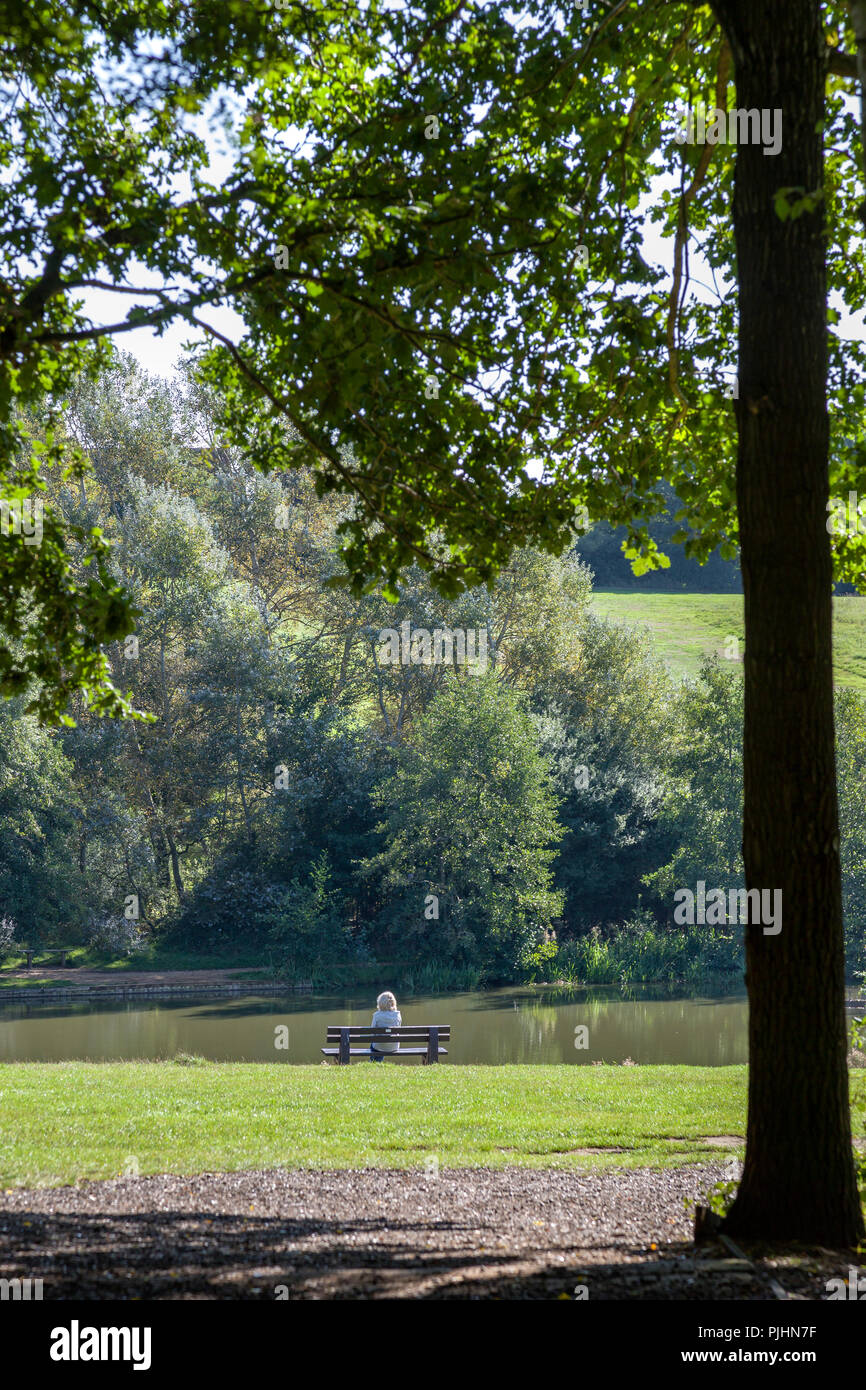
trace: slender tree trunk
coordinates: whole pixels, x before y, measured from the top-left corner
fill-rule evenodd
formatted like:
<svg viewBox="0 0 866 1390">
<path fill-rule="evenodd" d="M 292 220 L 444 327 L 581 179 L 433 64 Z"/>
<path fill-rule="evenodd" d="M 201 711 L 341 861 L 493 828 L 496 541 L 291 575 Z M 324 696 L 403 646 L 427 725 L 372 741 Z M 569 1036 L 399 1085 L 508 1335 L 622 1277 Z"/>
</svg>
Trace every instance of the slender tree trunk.
<svg viewBox="0 0 866 1390">
<path fill-rule="evenodd" d="M 173 734 L 171 712 L 171 703 L 168 691 L 165 656 L 166 640 L 166 631 L 163 627 L 160 638 L 160 669 L 163 700 L 163 716 L 166 732 L 166 743 L 170 742 Z"/>
<path fill-rule="evenodd" d="M 255 839 L 245 792 L 242 756 L 242 735 L 240 690 L 236 687 L 236 755 L 237 781 L 243 812 L 248 843 L 253 844 Z"/>
<path fill-rule="evenodd" d="M 745 608 L 744 861 L 748 888 L 782 889 L 782 928 L 776 935 L 753 923 L 746 928 L 750 1063 L 747 1145 L 743 1179 L 725 1227 L 734 1234 L 845 1246 L 864 1235 L 852 1156 L 844 1007 L 844 960 L 833 716 L 830 541 L 827 529 L 828 465 L 826 294 L 823 206 L 782 221 L 773 207 L 779 188 L 819 189 L 822 185 L 825 42 L 817 0 L 713 0 L 734 54 L 738 108 L 783 110 L 782 149 L 773 157 L 756 144 L 737 148 L 734 210 L 740 310 L 737 490 Z"/>
<path fill-rule="evenodd" d="M 146 830 L 150 841 L 160 882 L 169 887 L 171 883 L 168 848 L 162 823 L 148 779 L 148 765 L 133 727 L 128 724 L 127 729 L 131 746 L 135 755 L 135 775 L 142 789 L 146 804 L 144 809 Z"/>
<path fill-rule="evenodd" d="M 349 662 L 356 635 L 358 623 L 357 613 L 353 618 L 348 632 L 344 640 L 342 658 L 338 677 L 331 698 L 336 701 L 345 688 L 347 678 Z"/>
<path fill-rule="evenodd" d="M 187 901 L 181 875 L 178 850 L 170 830 L 166 827 L 165 833 L 168 842 L 173 880 L 179 903 L 182 905 Z"/>
</svg>

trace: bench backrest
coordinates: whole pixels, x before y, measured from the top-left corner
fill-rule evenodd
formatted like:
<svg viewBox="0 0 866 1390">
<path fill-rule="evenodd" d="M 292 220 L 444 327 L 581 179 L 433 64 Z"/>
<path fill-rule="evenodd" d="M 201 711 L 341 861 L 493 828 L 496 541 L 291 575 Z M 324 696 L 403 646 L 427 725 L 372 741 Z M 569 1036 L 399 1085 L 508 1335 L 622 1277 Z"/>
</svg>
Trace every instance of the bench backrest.
<svg viewBox="0 0 866 1390">
<path fill-rule="evenodd" d="M 401 1042 L 422 1043 L 426 1045 L 428 1061 L 438 1060 L 439 1046 L 450 1040 L 450 1025 L 405 1025 L 390 1027 L 355 1026 L 349 1025 L 327 1025 L 327 1042 L 338 1044 L 340 1062 L 350 1062 L 350 1043 L 369 1044 L 381 1039 L 397 1039 Z"/>
<path fill-rule="evenodd" d="M 415 1025 L 388 1027 L 353 1026 L 327 1025 L 327 1039 L 328 1043 L 339 1042 L 342 1034 L 347 1031 L 352 1043 L 369 1043 L 379 1038 L 396 1038 L 402 1041 L 428 1042 L 432 1028 L 437 1028 L 439 1040 L 444 1043 L 450 1040 L 450 1025 L 431 1025 L 427 1026 Z"/>
</svg>

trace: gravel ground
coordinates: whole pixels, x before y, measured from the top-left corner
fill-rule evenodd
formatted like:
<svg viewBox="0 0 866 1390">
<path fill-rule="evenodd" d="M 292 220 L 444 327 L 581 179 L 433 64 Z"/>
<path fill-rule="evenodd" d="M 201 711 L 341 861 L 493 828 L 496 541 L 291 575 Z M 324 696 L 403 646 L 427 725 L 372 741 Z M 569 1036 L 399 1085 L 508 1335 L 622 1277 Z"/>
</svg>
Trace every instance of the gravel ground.
<svg viewBox="0 0 866 1390">
<path fill-rule="evenodd" d="M 772 1299 L 771 1274 L 792 1298 L 826 1298 L 826 1279 L 848 1274 L 849 1252 L 792 1251 L 785 1255 L 749 1250 L 752 1261 L 739 1261 L 715 1241 L 694 1246 L 684 1200 L 700 1196 L 724 1175 L 721 1163 L 670 1170 L 611 1170 L 593 1175 L 511 1168 L 505 1170 L 459 1169 L 433 1173 L 387 1170 L 318 1172 L 282 1170 L 112 1180 L 56 1189 L 14 1190 L 0 1194 L 0 1277 L 43 1278 L 45 1299 L 187 1299 L 572 1298 L 581 1284 L 591 1299 Z"/>
</svg>

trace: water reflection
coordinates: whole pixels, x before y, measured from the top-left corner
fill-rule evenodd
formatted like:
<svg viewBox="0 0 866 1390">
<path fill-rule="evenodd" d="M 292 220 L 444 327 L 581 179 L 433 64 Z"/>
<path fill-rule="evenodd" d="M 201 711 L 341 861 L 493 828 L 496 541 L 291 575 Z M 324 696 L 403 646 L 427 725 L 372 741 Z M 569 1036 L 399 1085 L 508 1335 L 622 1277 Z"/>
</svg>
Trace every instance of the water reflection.
<svg viewBox="0 0 866 1390">
<path fill-rule="evenodd" d="M 743 995 L 720 998 L 672 998 L 659 989 L 592 989 L 565 991 L 537 986 L 473 993 L 400 998 L 404 1023 L 451 1024 L 450 1063 L 566 1063 L 585 1066 L 597 1061 L 721 1065 L 747 1061 L 747 1003 Z M 36 1060 L 166 1058 L 181 1050 L 221 1061 L 238 1060 L 319 1063 L 328 1023 L 369 1024 L 375 1000 L 354 994 L 327 996 L 192 998 L 42 1004 L 22 1002 L 0 1006 L 0 1060 Z M 288 1028 L 288 1050 L 277 1050 L 274 1042 L 280 1025 Z M 575 1047 L 580 1027 L 587 1029 L 587 1048 Z"/>
</svg>

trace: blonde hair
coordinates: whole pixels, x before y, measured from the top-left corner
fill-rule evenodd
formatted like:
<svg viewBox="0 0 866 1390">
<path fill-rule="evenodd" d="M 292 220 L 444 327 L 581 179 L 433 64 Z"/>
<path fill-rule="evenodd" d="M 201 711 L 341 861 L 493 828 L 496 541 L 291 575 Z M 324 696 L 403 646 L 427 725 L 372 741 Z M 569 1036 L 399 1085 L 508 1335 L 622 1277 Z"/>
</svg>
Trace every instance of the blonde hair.
<svg viewBox="0 0 866 1390">
<path fill-rule="evenodd" d="M 393 993 L 386 991 L 378 995 L 377 1002 L 378 1008 L 383 1011 L 395 1011 L 397 1002 Z"/>
</svg>

